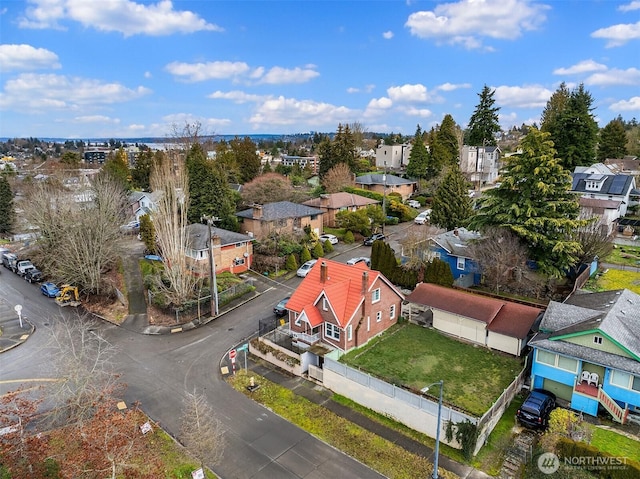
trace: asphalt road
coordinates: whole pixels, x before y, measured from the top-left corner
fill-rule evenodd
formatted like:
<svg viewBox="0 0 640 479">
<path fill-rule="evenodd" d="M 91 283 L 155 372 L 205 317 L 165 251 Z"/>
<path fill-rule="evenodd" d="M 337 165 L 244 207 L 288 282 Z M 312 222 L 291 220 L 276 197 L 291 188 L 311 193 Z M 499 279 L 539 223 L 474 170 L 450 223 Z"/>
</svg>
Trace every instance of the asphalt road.
<svg viewBox="0 0 640 479">
<path fill-rule="evenodd" d="M 271 317 L 273 306 L 299 284 L 300 278 L 294 278 L 282 285 L 273 282 L 274 289 L 241 307 L 198 329 L 173 335 L 150 336 L 133 333 L 106 322 L 100 322 L 98 329 L 103 337 L 119 348 L 116 367 L 128 387 L 124 399 L 128 403 L 139 401 L 144 411 L 175 437 L 180 431 L 181 411 L 185 393 L 194 391 L 205 394 L 225 429 L 226 445 L 222 462 L 212 468 L 220 477 L 241 479 L 306 478 L 379 478 L 383 476 L 293 425 L 237 392 L 223 381 L 218 364 L 228 350 L 256 332 L 259 318 Z M 14 306 L 18 302 L 23 305 L 23 315 L 36 325 L 36 331 L 24 344 L 0 355 L 0 395 L 22 384 L 38 384 L 52 377 L 47 368 L 47 326 L 61 314 L 73 315 L 76 311 L 56 306 L 54 301 L 40 294 L 37 287 L 4 270 L 0 277 L 0 298 Z M 353 256 L 369 256 L 370 248 L 360 247 L 334 258 L 344 261 Z"/>
</svg>

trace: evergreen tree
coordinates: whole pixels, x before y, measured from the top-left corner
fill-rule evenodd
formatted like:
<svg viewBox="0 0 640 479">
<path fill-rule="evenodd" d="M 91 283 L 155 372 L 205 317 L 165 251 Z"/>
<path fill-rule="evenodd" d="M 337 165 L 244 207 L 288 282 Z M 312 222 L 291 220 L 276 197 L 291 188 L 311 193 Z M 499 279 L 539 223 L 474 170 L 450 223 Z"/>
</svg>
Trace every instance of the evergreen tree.
<svg viewBox="0 0 640 479">
<path fill-rule="evenodd" d="M 304 263 L 312 259 L 311 253 L 310 253 L 309 249 L 305 246 L 302 250 L 301 254 L 300 255 L 300 259 L 301 263 Z"/>
<path fill-rule="evenodd" d="M 15 213 L 13 205 L 13 193 L 7 177 L 4 175 L 0 175 L 0 234 L 6 234 L 11 232 L 13 228 L 15 217 Z"/>
<path fill-rule="evenodd" d="M 454 165 L 458 163 L 459 152 L 460 150 L 458 130 L 459 129 L 451 115 L 447 114 L 443 119 L 442 123 L 436 133 L 436 138 L 439 151 L 443 155 L 440 160 L 442 165 Z M 431 154 L 435 156 L 435 151 Z"/>
<path fill-rule="evenodd" d="M 77 168 L 81 161 L 81 157 L 79 153 L 72 151 L 66 151 L 62 156 L 60 161 L 65 164 L 72 168 Z"/>
<path fill-rule="evenodd" d="M 235 215 L 235 206 L 233 194 L 229 187 L 225 173 L 214 163 L 208 160 L 202 147 L 199 143 L 195 143 L 188 152 L 186 159 L 186 164 L 188 176 L 190 202 L 188 212 L 188 220 L 192 223 L 199 223 L 203 216 L 214 216 L 218 218 L 220 227 L 233 231 L 237 231 L 237 219 Z"/>
<path fill-rule="evenodd" d="M 450 287 L 453 285 L 454 281 L 453 275 L 450 267 L 448 263 L 438 258 L 435 258 L 426 265 L 424 276 L 424 282 L 428 283 L 437 284 L 443 286 Z"/>
<path fill-rule="evenodd" d="M 498 114 L 500 107 L 494 107 L 495 101 L 494 96 L 495 90 L 492 91 L 486 84 L 479 95 L 480 101 L 470 119 L 466 135 L 465 141 L 467 145 L 476 146 L 496 146 L 495 134 L 500 131 L 499 119 Z"/>
<path fill-rule="evenodd" d="M 266 161 L 262 169 L 262 174 L 264 174 L 272 172 L 274 170 L 272 170 L 270 161 Z"/>
<path fill-rule="evenodd" d="M 131 171 L 132 187 L 145 191 L 149 191 L 150 187 L 150 177 L 152 165 L 154 161 L 154 153 L 150 150 L 141 152 L 134 167 Z M 161 158 L 162 152 L 158 151 L 155 156 L 158 156 L 157 160 L 161 161 Z"/>
<path fill-rule="evenodd" d="M 235 153 L 231 147 L 231 145 L 224 140 L 222 140 L 216 144 L 215 149 L 216 154 L 215 159 L 215 163 L 218 168 L 225 173 L 228 183 L 235 183 L 239 184 L 242 183 L 241 175 Z"/>
<path fill-rule="evenodd" d="M 584 88 L 582 83 L 577 88 L 573 90 L 569 99 L 565 113 L 561 118 L 559 128 L 552 139 L 557 152 L 557 156 L 561 159 L 565 168 L 570 171 L 574 170 L 575 166 L 589 166 L 594 162 L 598 133 L 598 126 L 592 113 L 593 98 Z"/>
<path fill-rule="evenodd" d="M 333 141 L 326 137 L 321 141 L 318 147 L 318 152 L 320 159 L 319 167 L 318 171 L 320 179 L 324 179 L 325 175 L 335 166 L 340 163 L 344 163 L 348 165 L 351 172 L 356 173 L 358 164 L 358 157 L 356 151 L 354 137 L 348 125 L 344 126 L 339 123 L 337 132 Z"/>
<path fill-rule="evenodd" d="M 106 161 L 101 173 L 106 174 L 117 180 L 126 190 L 130 189 L 130 173 L 128 163 L 128 158 L 126 153 L 122 147 L 120 147 L 115 154 L 110 156 L 110 158 Z"/>
<path fill-rule="evenodd" d="M 145 245 L 145 249 L 151 254 L 155 254 L 157 249 L 156 244 L 156 235 L 155 228 L 152 221 L 150 216 L 147 214 L 140 216 L 140 228 L 139 230 L 140 236 Z"/>
<path fill-rule="evenodd" d="M 246 137 L 242 140 L 237 137 L 230 141 L 231 148 L 234 154 L 236 164 L 238 167 L 240 175 L 240 181 L 243 183 L 249 182 L 255 178 L 260 174 L 261 166 L 261 161 L 257 152 L 257 148 L 254 142 L 248 137 Z"/>
<path fill-rule="evenodd" d="M 338 162 L 336 158 L 333 153 L 332 144 L 329 138 L 325 137 L 318 146 L 317 150 L 319 157 L 319 164 L 318 171 L 321 181 L 325 176 Z M 280 165 L 276 166 L 276 170 Z"/>
<path fill-rule="evenodd" d="M 520 145 L 523 153 L 507 158 L 502 174 L 502 184 L 498 187 L 484 193 L 479 213 L 470 221 L 470 228 L 482 230 L 490 226 L 496 226 L 508 228 L 524 241 L 529 250 L 530 257 L 538 262 L 538 266 L 543 273 L 556 277 L 562 277 L 568 268 L 574 265 L 580 252 L 581 245 L 572 237 L 578 228 L 586 225 L 588 221 L 578 220 L 579 207 L 577 197 L 571 193 L 571 175 L 562 165 L 556 154 L 549 134 L 532 128 Z"/>
<path fill-rule="evenodd" d="M 409 177 L 419 179 L 426 178 L 429 173 L 427 170 L 429 165 L 429 154 L 424 143 L 421 127 L 418 125 L 414 136 L 412 148 L 409 157 L 409 161 L 407 167 L 406 172 Z"/>
<path fill-rule="evenodd" d="M 567 87 L 565 82 L 562 82 L 557 90 L 552 95 L 548 101 L 542 113 L 540 131 L 551 133 L 557 131 L 560 118 L 565 112 L 570 95 L 570 91 Z"/>
<path fill-rule="evenodd" d="M 318 259 L 324 256 L 324 250 L 322 246 L 321 242 L 317 241 L 315 244 L 312 251 L 312 254 L 314 258 Z"/>
<path fill-rule="evenodd" d="M 434 195 L 432 205 L 432 211 L 430 215 L 430 222 L 438 226 L 447 230 L 451 230 L 457 227 L 465 226 L 473 214 L 471 205 L 471 201 L 468 195 L 468 183 L 458 168 L 454 167 L 450 167 L 445 177 L 438 187 Z"/>
<path fill-rule="evenodd" d="M 289 271 L 293 271 L 297 270 L 299 266 L 298 265 L 294 254 L 292 253 L 288 255 L 285 265 L 285 269 Z"/>
<path fill-rule="evenodd" d="M 598 161 L 602 162 L 608 158 L 613 159 L 619 159 L 624 157 L 627 153 L 626 142 L 627 144 L 627 137 L 621 117 L 618 117 L 607 124 L 600 132 L 600 137 L 598 147 L 598 152 L 597 157 Z"/>
</svg>

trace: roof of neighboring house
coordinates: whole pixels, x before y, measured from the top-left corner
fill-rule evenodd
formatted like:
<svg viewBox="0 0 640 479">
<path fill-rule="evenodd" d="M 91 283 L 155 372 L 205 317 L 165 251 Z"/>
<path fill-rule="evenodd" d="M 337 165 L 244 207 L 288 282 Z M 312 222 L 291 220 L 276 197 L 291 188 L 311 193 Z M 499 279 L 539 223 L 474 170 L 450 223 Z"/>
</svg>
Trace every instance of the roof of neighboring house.
<svg viewBox="0 0 640 479">
<path fill-rule="evenodd" d="M 613 200 L 593 198 L 581 197 L 579 200 L 579 205 L 582 207 L 597 208 L 608 209 L 612 209 L 617 210 L 622 203 L 622 200 Z"/>
<path fill-rule="evenodd" d="M 325 208 L 332 209 L 337 209 L 346 207 L 361 206 L 366 206 L 372 204 L 376 204 L 380 203 L 379 201 L 355 194 L 343 192 L 336 193 L 324 195 L 322 195 L 327 197 L 328 203 Z M 323 207 L 322 202 L 323 198 L 315 198 L 301 203 L 304 205 L 321 208 Z"/>
<path fill-rule="evenodd" d="M 473 259 L 469 255 L 468 245 L 470 241 L 481 238 L 480 232 L 470 231 L 462 227 L 454 230 L 448 231 L 435 236 L 432 241 L 439 246 L 447 251 L 451 255 Z"/>
<path fill-rule="evenodd" d="M 148 193 L 140 191 L 132 191 L 129 195 L 129 202 L 133 204 L 133 203 L 137 202 L 142 198 L 145 196 L 148 196 Z"/>
<path fill-rule="evenodd" d="M 609 195 L 624 196 L 629 193 L 633 185 L 633 176 L 629 175 L 621 174 L 583 173 L 573 173 L 572 178 L 572 191 L 582 193 Z M 586 188 L 586 181 L 589 180 L 603 181 L 602 187 L 597 191 Z"/>
<path fill-rule="evenodd" d="M 340 326 L 345 327 L 348 322 L 354 315 L 364 300 L 364 296 L 362 290 L 364 273 L 367 273 L 366 288 L 366 293 L 370 293 L 373 286 L 383 281 L 397 294 L 400 299 L 404 299 L 403 294 L 385 278 L 380 272 L 370 269 L 364 264 L 349 265 L 327 259 L 320 259 L 312 268 L 294 292 L 286 305 L 287 309 L 299 312 L 305 311 L 309 320 L 321 321 L 321 314 L 310 313 L 310 308 L 317 309 L 314 305 L 322 295 L 326 297 L 337 317 Z M 323 264 L 327 266 L 326 282 L 321 282 L 321 269 Z M 310 323 L 314 326 L 318 325 Z"/>
<path fill-rule="evenodd" d="M 599 162 L 594 164 L 590 166 L 576 166 L 574 169 L 574 173 L 586 173 L 588 172 L 592 174 L 599 174 L 608 175 L 612 174 L 612 170 L 608 166 L 603 163 Z"/>
<path fill-rule="evenodd" d="M 466 292 L 429 283 L 419 283 L 411 294 L 406 297 L 407 301 L 448 312 L 485 323 L 488 330 L 511 337 L 522 339 L 526 338 L 533 324 L 543 310 L 538 308 Z"/>
<path fill-rule="evenodd" d="M 627 156 L 621 159 L 606 159 L 605 164 L 615 173 L 619 173 L 636 174 L 640 169 L 640 159 L 634 156 Z"/>
<path fill-rule="evenodd" d="M 197 223 L 186 226 L 187 236 L 187 246 L 194 250 L 203 250 L 208 248 L 209 230 L 208 225 L 200 224 Z M 212 227 L 212 234 L 219 237 L 221 246 L 252 241 L 254 239 L 249 236 L 216 227 Z"/>
<path fill-rule="evenodd" d="M 261 206 L 262 210 L 261 221 L 270 221 L 288 218 L 298 218 L 322 214 L 324 211 L 320 209 L 314 208 L 308 206 L 287 201 L 280 201 L 282 202 L 267 203 Z M 253 218 L 253 214 L 254 208 L 250 208 L 236 213 L 236 215 L 245 218 Z"/>
<path fill-rule="evenodd" d="M 392 186 L 409 185 L 414 184 L 417 182 L 412 180 L 402 178 L 394 175 L 388 174 L 385 175 L 381 174 L 368 174 L 356 177 L 355 182 L 356 184 L 365 185 L 383 185 Z M 386 179 L 382 178 L 386 175 Z"/>
<path fill-rule="evenodd" d="M 628 289 L 594 293 L 576 294 L 570 297 L 564 304 L 551 302 L 540 324 L 540 332 L 531 340 L 531 345 L 603 365 L 613 367 L 640 374 L 640 296 Z M 613 341 L 623 350 L 637 359 L 634 359 L 562 340 L 568 336 L 575 336 L 599 332 Z"/>
</svg>

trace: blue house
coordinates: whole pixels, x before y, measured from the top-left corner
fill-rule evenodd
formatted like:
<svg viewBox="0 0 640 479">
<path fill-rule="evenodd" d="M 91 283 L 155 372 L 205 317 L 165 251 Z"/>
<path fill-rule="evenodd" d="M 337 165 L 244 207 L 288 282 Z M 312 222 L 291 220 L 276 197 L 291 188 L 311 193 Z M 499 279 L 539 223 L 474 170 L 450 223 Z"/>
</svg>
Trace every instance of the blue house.
<svg viewBox="0 0 640 479">
<path fill-rule="evenodd" d="M 480 270 L 474 259 L 470 257 L 469 247 L 469 242 L 481 238 L 479 233 L 470 231 L 464 228 L 457 228 L 457 229 L 440 234 L 430 239 L 429 251 L 429 256 L 437 258 L 448 263 L 452 272 L 454 280 L 454 285 L 462 287 L 468 287 L 479 284 L 481 277 Z"/>
<path fill-rule="evenodd" d="M 565 303 L 550 302 L 541 322 L 539 331 L 529 343 L 533 350 L 532 374 L 531 387 L 546 389 L 556 394 L 558 398 L 569 402 L 571 409 L 595 416 L 602 410 L 608 411 L 614 420 L 624 424 L 631 415 L 640 414 L 640 295 L 626 289 L 593 293 L 572 295 Z"/>
</svg>

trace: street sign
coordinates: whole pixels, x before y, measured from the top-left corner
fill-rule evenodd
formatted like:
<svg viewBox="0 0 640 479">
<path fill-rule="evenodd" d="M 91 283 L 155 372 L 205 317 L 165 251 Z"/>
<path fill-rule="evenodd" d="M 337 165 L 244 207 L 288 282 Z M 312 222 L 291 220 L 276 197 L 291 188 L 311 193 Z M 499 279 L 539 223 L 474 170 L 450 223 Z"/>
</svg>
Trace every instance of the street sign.
<svg viewBox="0 0 640 479">
<path fill-rule="evenodd" d="M 205 479 L 204 470 L 201 468 L 194 471 L 192 471 L 191 476 L 192 474 L 192 479 Z"/>
<path fill-rule="evenodd" d="M 236 356 L 237 354 L 236 349 L 231 349 L 229 352 L 229 357 L 233 364 L 234 363 L 235 363 Z"/>
<path fill-rule="evenodd" d="M 248 349 L 248 344 L 246 343 L 239 346 L 236 349 L 236 351 L 240 352 L 241 351 L 247 351 Z"/>
</svg>

